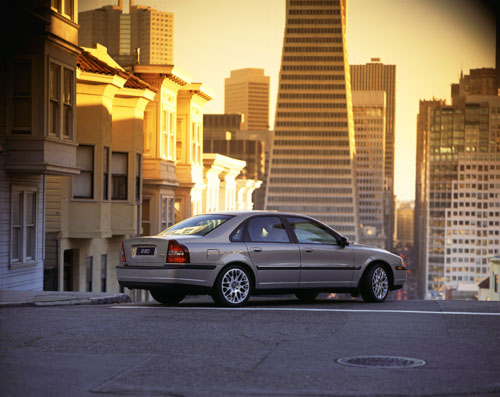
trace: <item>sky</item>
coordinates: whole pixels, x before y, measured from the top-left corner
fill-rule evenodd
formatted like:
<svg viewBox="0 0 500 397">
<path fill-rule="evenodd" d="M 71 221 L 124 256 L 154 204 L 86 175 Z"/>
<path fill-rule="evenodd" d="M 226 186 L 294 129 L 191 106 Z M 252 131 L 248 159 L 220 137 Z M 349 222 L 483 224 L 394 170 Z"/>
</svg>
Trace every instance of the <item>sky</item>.
<svg viewBox="0 0 500 397">
<path fill-rule="evenodd" d="M 347 35 L 348 59 L 350 64 L 364 64 L 374 57 L 381 58 L 382 63 L 396 65 L 396 112 L 395 193 L 398 200 L 414 200 L 415 187 L 416 120 L 419 100 L 437 98 L 450 100 L 450 85 L 458 81 L 462 69 L 465 75 L 472 68 L 495 67 L 495 27 L 493 13 L 482 1 L 474 0 L 348 0 Z M 205 113 L 224 113 L 224 78 L 229 77 L 231 70 L 251 67 L 262 68 L 271 79 L 270 125 L 273 126 L 285 20 L 285 0 L 135 0 L 135 4 L 146 5 L 159 10 L 174 12 L 174 63 L 193 77 L 193 81 L 206 84 L 215 97 L 205 107 Z M 114 2 L 103 0 L 79 0 L 79 11 L 94 9 Z"/>
</svg>

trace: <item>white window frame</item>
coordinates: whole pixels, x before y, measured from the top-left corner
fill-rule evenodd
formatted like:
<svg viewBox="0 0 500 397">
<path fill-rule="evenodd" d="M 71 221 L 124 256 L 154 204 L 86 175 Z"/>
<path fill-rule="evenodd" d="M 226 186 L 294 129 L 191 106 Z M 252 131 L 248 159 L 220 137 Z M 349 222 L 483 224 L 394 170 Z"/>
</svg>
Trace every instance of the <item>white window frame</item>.
<svg viewBox="0 0 500 397">
<path fill-rule="evenodd" d="M 160 232 L 174 225 L 175 223 L 175 200 L 173 196 L 163 195 L 162 194 L 160 202 Z"/>
<path fill-rule="evenodd" d="M 76 129 L 76 69 L 54 58 L 50 57 L 48 60 L 47 73 L 47 136 L 70 141 L 73 141 Z M 58 104 L 56 127 L 56 131 L 51 131 L 51 66 L 54 65 L 59 67 Z M 72 73 L 72 77 L 70 90 L 71 104 L 70 102 L 71 112 L 71 123 L 69 128 L 68 135 L 63 129 L 64 125 L 65 108 L 69 106 L 64 102 L 64 88 L 65 72 L 68 71 Z"/>
<path fill-rule="evenodd" d="M 127 152 L 112 151 L 111 158 L 111 182 L 112 186 L 111 191 L 111 201 L 127 201 L 129 197 L 129 153 Z M 114 187 L 114 181 L 115 177 L 120 177 L 124 179 L 125 187 L 125 197 L 117 196 Z M 116 168 L 116 164 L 115 162 L 118 156 L 123 156 L 126 161 L 125 166 L 125 173 L 121 173 L 117 172 Z"/>
<path fill-rule="evenodd" d="M 12 186 L 11 193 L 10 242 L 9 246 L 10 254 L 10 266 L 14 267 L 26 265 L 31 265 L 35 264 L 37 259 L 38 239 L 38 202 L 39 196 L 37 187 L 23 186 Z M 21 251 L 18 259 L 13 257 L 14 252 L 12 244 L 13 244 L 14 229 L 20 229 Z M 27 218 L 28 211 L 26 198 L 28 194 L 34 194 L 34 213 L 33 215 L 34 223 L 28 225 Z M 19 204 L 19 200 L 14 197 L 20 192 L 22 199 L 22 206 L 20 209 L 20 214 L 21 220 L 20 224 L 15 224 L 14 213 L 14 206 Z M 33 228 L 32 251 L 32 256 L 27 256 L 27 238 L 28 228 Z"/>
<path fill-rule="evenodd" d="M 90 149 L 92 156 L 90 163 L 91 163 L 91 169 L 81 169 L 81 175 L 86 173 L 90 175 L 91 179 L 90 186 L 90 196 L 75 196 L 75 185 L 76 181 L 79 176 L 77 175 L 72 177 L 72 200 L 95 200 L 95 184 L 94 186 L 95 179 L 95 147 L 92 145 L 85 145 L 81 144 L 77 149 L 82 148 L 86 148 Z"/>
</svg>

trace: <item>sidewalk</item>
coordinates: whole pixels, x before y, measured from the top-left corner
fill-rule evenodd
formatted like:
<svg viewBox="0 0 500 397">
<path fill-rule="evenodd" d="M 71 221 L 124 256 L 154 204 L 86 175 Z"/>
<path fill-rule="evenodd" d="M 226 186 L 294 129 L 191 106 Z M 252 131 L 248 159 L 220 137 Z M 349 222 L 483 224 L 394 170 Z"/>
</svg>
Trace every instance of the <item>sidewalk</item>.
<svg viewBox="0 0 500 397">
<path fill-rule="evenodd" d="M 121 293 L 100 293 L 88 292 L 56 291 L 28 291 L 6 290 L 0 290 L 0 308 L 11 307 L 36 306 L 82 305 L 99 304 L 109 304 L 127 302 L 131 301 L 128 295 Z"/>
</svg>

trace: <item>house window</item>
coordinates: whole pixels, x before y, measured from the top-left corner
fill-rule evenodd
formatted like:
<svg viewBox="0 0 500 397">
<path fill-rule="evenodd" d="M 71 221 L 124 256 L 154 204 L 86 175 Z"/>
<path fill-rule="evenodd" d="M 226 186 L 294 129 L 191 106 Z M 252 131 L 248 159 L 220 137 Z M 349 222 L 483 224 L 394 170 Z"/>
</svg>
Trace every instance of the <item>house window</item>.
<svg viewBox="0 0 500 397">
<path fill-rule="evenodd" d="M 92 292 L 93 271 L 93 258 L 92 256 L 88 256 L 85 261 L 86 265 L 86 281 L 85 279 L 86 292 Z"/>
<path fill-rule="evenodd" d="M 74 127 L 74 108 L 75 104 L 74 97 L 74 70 L 53 61 L 49 62 L 49 133 L 50 135 L 66 139 L 72 139 Z"/>
<path fill-rule="evenodd" d="M 169 127 L 168 122 L 169 122 L 167 110 L 162 110 L 161 125 L 161 130 L 162 136 L 161 138 L 163 142 L 163 149 L 161 154 L 162 158 L 168 158 L 169 150 L 169 142 L 168 135 Z"/>
<path fill-rule="evenodd" d="M 173 112 L 169 112 L 169 123 L 168 138 L 169 142 L 168 147 L 168 159 L 173 160 L 175 160 L 175 129 L 174 118 L 174 114 Z"/>
<path fill-rule="evenodd" d="M 161 201 L 161 231 L 173 226 L 175 219 L 174 198 L 168 197 L 163 197 Z"/>
<path fill-rule="evenodd" d="M 73 135 L 73 104 L 74 100 L 73 95 L 73 71 L 69 69 L 64 68 L 63 93 L 63 123 L 62 130 L 64 138 L 71 139 Z"/>
<path fill-rule="evenodd" d="M 112 152 L 112 200 L 127 200 L 128 159 L 128 154 L 126 153 Z"/>
<path fill-rule="evenodd" d="M 143 235 L 147 236 L 151 235 L 151 227 L 150 208 L 151 200 L 148 196 L 148 198 L 143 198 L 142 209 L 142 214 L 141 218 L 142 226 L 142 231 Z"/>
<path fill-rule="evenodd" d="M 59 129 L 60 125 L 59 121 L 60 109 L 60 72 L 61 66 L 54 63 L 50 63 L 49 72 L 49 133 L 53 135 L 59 136 Z"/>
<path fill-rule="evenodd" d="M 101 292 L 106 292 L 107 290 L 107 254 L 102 254 L 101 257 Z"/>
<path fill-rule="evenodd" d="M 30 134 L 32 129 L 32 64 L 30 60 L 21 60 L 14 63 L 13 74 L 12 110 L 12 133 L 19 134 Z"/>
<path fill-rule="evenodd" d="M 72 20 L 74 20 L 74 1 L 76 0 L 51 0 L 51 8 L 55 11 L 64 16 Z"/>
<path fill-rule="evenodd" d="M 37 224 L 36 220 L 37 210 L 37 193 L 36 188 L 15 187 L 15 185 L 12 189 L 11 238 L 11 265 L 20 264 L 34 261 L 36 258 L 36 249 L 37 241 L 36 228 Z"/>
<path fill-rule="evenodd" d="M 136 203 L 140 204 L 141 200 L 141 183 L 142 159 L 140 154 L 137 154 L 136 157 Z"/>
<path fill-rule="evenodd" d="M 82 199 L 93 199 L 93 188 L 94 166 L 94 147 L 87 145 L 80 145 L 77 149 L 76 166 L 81 170 L 79 175 L 73 176 L 73 198 Z"/>
<path fill-rule="evenodd" d="M 104 147 L 103 160 L 103 200 L 109 200 L 109 159 L 110 161 L 109 154 L 109 149 L 108 147 Z"/>
</svg>

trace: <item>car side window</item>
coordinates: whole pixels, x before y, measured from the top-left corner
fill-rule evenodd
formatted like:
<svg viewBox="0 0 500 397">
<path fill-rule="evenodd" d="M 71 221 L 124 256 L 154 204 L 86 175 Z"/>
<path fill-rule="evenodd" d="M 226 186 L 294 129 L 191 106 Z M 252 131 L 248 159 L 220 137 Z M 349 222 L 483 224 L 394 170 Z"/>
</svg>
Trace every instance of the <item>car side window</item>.
<svg viewBox="0 0 500 397">
<path fill-rule="evenodd" d="M 290 239 L 284 225 L 279 217 L 273 216 L 258 216 L 260 217 L 255 217 L 249 220 L 248 225 L 248 235 L 251 242 L 266 242 L 270 243 L 283 242 L 289 243 Z"/>
<path fill-rule="evenodd" d="M 230 241 L 233 242 L 242 242 L 243 240 L 243 232 L 245 223 L 242 223 L 238 228 L 233 231 L 230 236 Z"/>
<path fill-rule="evenodd" d="M 338 245 L 337 239 L 333 233 L 321 225 L 314 222 L 308 219 L 293 217 L 286 217 L 299 243 L 316 244 Z"/>
</svg>

